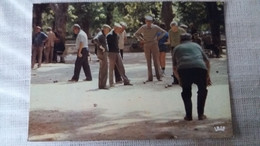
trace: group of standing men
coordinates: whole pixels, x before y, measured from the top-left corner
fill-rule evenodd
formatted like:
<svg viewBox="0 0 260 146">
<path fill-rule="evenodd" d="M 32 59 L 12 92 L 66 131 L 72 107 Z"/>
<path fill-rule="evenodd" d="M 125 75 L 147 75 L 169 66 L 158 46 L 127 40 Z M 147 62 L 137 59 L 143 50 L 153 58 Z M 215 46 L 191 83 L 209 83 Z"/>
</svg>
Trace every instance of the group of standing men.
<svg viewBox="0 0 260 146">
<path fill-rule="evenodd" d="M 43 29 L 39 26 L 35 26 L 35 31 L 33 35 L 32 46 L 32 57 L 31 68 L 33 69 L 37 59 L 38 64 L 38 68 L 40 68 L 44 57 L 44 63 L 51 63 L 54 61 L 58 62 L 57 61 L 57 58 L 58 52 L 63 52 L 65 49 L 64 42 L 62 42 L 62 41 L 58 35 L 53 32 L 51 27 L 48 27 L 47 30 L 47 34 L 46 34 L 40 30 Z M 64 62 L 64 59 L 62 55 L 61 58 L 61 62 Z"/>
<path fill-rule="evenodd" d="M 164 45 L 170 45 L 171 49 L 173 66 L 172 68 L 174 79 L 173 84 L 180 84 L 182 91 L 181 95 L 184 103 L 186 113 L 185 120 L 190 121 L 192 120 L 191 86 L 194 82 L 198 87 L 197 104 L 198 119 L 202 120 L 206 118 L 204 114 L 204 108 L 207 95 L 207 86 L 211 84 L 209 73 L 210 67 L 208 58 L 202 50 L 201 46 L 191 41 L 191 35 L 189 34 L 183 29 L 178 26 L 177 22 L 174 21 L 170 23 L 171 28 L 168 32 L 153 23 L 153 18 L 150 16 L 145 16 L 145 24 L 138 29 L 134 34 L 137 39 L 139 39 L 144 46 L 144 51 L 147 64 L 148 77 L 147 82 L 153 82 L 152 65 L 152 58 L 154 63 L 155 74 L 158 81 L 162 81 L 162 74 L 165 69 L 165 63 L 159 57 L 161 53 L 165 61 L 165 54 L 159 52 L 166 52 L 166 48 L 160 48 Z M 100 64 L 98 85 L 99 89 L 108 89 L 110 87 L 114 87 L 114 83 L 113 72 L 117 69 L 121 79 L 123 80 L 124 85 L 132 85 L 125 73 L 125 69 L 122 61 L 123 57 L 123 51 L 120 56 L 120 50 L 124 45 L 126 23 L 115 23 L 112 29 L 109 25 L 105 24 L 102 26 L 102 30 L 94 37 L 93 41 L 98 46 L 97 55 Z M 88 61 L 89 48 L 88 47 L 88 39 L 87 35 L 78 24 L 73 24 L 73 31 L 77 36 L 76 40 L 77 58 L 75 62 L 74 74 L 70 81 L 71 82 L 78 82 L 81 68 L 82 66 L 86 77 L 85 81 L 92 81 L 92 77 L 90 67 Z M 48 37 L 42 33 L 39 37 L 40 37 L 44 40 Z M 159 46 L 157 41 L 163 40 L 165 40 Z M 107 85 L 107 78 L 109 78 L 109 87 Z M 161 63 L 161 69 L 160 66 L 160 61 Z"/>
<path fill-rule="evenodd" d="M 102 30 L 93 38 L 94 42 L 98 47 L 97 52 L 97 56 L 99 60 L 100 65 L 99 72 L 99 83 L 98 85 L 99 89 L 106 89 L 110 88 L 106 85 L 107 83 L 107 78 L 109 74 L 109 83 L 110 87 L 114 87 L 114 81 L 113 74 L 115 70 L 116 69 L 117 69 L 120 76 L 123 80 L 124 85 L 132 85 L 129 80 L 127 76 L 125 75 L 125 71 L 121 56 L 119 54 L 119 44 L 123 42 L 118 43 L 120 39 L 119 37 L 121 33 L 124 33 L 124 27 L 126 27 L 125 23 L 115 23 L 113 29 L 109 26 L 110 25 L 105 24 L 102 26 Z M 91 73 L 87 57 L 88 55 L 89 48 L 88 47 L 88 38 L 86 34 L 81 28 L 78 24 L 74 24 L 73 29 L 73 33 L 77 34 L 76 43 L 76 47 L 78 50 L 77 58 L 75 63 L 74 74 L 71 80 L 68 81 L 73 82 L 77 82 L 79 78 L 79 74 L 82 66 L 86 77 L 85 81 L 91 81 L 92 79 Z M 123 53 L 121 50 L 121 55 L 123 55 Z M 121 40 L 124 41 L 124 38 Z M 109 63 L 108 65 L 108 61 L 109 59 Z"/>
</svg>

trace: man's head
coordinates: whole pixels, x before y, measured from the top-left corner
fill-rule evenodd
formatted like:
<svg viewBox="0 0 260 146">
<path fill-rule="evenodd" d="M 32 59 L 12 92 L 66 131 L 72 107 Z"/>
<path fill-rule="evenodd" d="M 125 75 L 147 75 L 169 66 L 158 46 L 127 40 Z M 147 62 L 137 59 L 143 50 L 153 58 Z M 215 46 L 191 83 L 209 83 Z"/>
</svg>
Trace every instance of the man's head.
<svg viewBox="0 0 260 146">
<path fill-rule="evenodd" d="M 118 34 L 121 32 L 122 26 L 118 23 L 114 23 L 114 31 L 117 35 Z"/>
<path fill-rule="evenodd" d="M 52 31 L 52 29 L 53 28 L 49 27 L 48 26 L 47 31 Z"/>
<path fill-rule="evenodd" d="M 190 41 L 192 40 L 192 37 L 190 33 L 183 33 L 180 35 L 181 41 L 181 42 Z"/>
<path fill-rule="evenodd" d="M 146 16 L 145 17 L 145 22 L 148 27 L 151 27 L 151 25 L 153 22 L 153 17 L 152 17 L 148 15 Z"/>
<path fill-rule="evenodd" d="M 172 21 L 170 24 L 171 29 L 173 32 L 177 32 L 178 30 L 178 23 L 176 21 Z"/>
<path fill-rule="evenodd" d="M 74 33 L 74 34 L 78 34 L 81 28 L 79 24 L 74 24 L 72 28 Z"/>
<path fill-rule="evenodd" d="M 120 22 L 121 27 L 122 27 L 121 31 L 123 32 L 127 27 L 127 24 L 124 22 Z"/>
<path fill-rule="evenodd" d="M 109 25 L 105 24 L 102 26 L 102 29 L 105 35 L 109 33 L 111 31 L 111 27 Z"/>
<path fill-rule="evenodd" d="M 40 32 L 41 31 L 41 27 L 40 26 L 36 26 L 35 28 L 35 32 Z"/>
</svg>

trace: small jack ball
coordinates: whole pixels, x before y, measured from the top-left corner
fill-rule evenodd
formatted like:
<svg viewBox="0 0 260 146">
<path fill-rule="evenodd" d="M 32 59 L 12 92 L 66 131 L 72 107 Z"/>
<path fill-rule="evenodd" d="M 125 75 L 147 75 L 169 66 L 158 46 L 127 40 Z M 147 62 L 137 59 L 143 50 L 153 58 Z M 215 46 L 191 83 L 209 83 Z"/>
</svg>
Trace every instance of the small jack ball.
<svg viewBox="0 0 260 146">
<path fill-rule="evenodd" d="M 219 73 L 219 71 L 216 71 L 216 73 Z"/>
</svg>

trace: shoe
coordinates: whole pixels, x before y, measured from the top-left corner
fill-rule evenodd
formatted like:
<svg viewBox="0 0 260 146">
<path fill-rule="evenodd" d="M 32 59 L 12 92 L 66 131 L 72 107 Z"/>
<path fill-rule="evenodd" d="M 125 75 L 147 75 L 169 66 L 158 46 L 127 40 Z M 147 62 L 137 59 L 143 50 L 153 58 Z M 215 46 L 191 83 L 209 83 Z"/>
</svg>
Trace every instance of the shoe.
<svg viewBox="0 0 260 146">
<path fill-rule="evenodd" d="M 128 82 L 129 83 L 124 83 L 125 86 L 133 86 L 133 84 L 132 84 Z"/>
<path fill-rule="evenodd" d="M 184 119 L 186 121 L 192 121 L 192 117 L 189 117 L 185 116 Z"/>
<path fill-rule="evenodd" d="M 205 115 L 200 115 L 202 116 L 198 116 L 198 120 L 203 120 L 207 119 L 207 116 Z"/>
<path fill-rule="evenodd" d="M 172 85 L 176 85 L 180 83 L 177 82 L 176 81 L 172 82 Z"/>
<path fill-rule="evenodd" d="M 124 82 L 122 80 L 120 81 L 116 81 L 116 84 L 120 84 Z"/>
<path fill-rule="evenodd" d="M 78 80 L 72 79 L 70 80 L 67 81 L 69 82 L 78 82 Z"/>
<path fill-rule="evenodd" d="M 161 81 L 163 80 L 160 78 L 156 80 Z"/>
<path fill-rule="evenodd" d="M 107 87 L 99 87 L 99 89 L 109 90 L 108 89 L 110 88 L 106 86 Z"/>
<path fill-rule="evenodd" d="M 85 79 L 82 81 L 92 81 L 92 79 Z"/>
<path fill-rule="evenodd" d="M 110 88 L 112 87 L 116 87 L 115 86 L 114 84 L 110 84 Z"/>
</svg>

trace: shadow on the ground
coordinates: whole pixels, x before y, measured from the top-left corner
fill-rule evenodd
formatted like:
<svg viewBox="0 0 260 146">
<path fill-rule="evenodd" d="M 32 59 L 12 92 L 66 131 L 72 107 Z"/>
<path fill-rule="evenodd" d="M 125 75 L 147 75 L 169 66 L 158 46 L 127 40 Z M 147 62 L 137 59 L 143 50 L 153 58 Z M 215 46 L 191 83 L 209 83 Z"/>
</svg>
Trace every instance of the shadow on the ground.
<svg viewBox="0 0 260 146">
<path fill-rule="evenodd" d="M 106 110 L 96 108 L 91 110 L 78 112 L 72 111 L 61 112 L 57 110 L 45 110 L 32 111 L 30 112 L 29 129 L 29 140 L 36 141 L 72 140 L 78 141 L 85 140 L 132 140 L 155 139 L 168 139 L 199 138 L 226 138 L 232 136 L 232 127 L 231 120 L 227 119 L 208 119 L 201 121 L 195 119 L 189 122 L 182 119 L 153 119 L 144 115 L 146 114 L 142 112 L 132 112 L 125 115 L 107 117 L 105 114 Z M 170 113 L 164 113 L 168 115 Z"/>
</svg>

